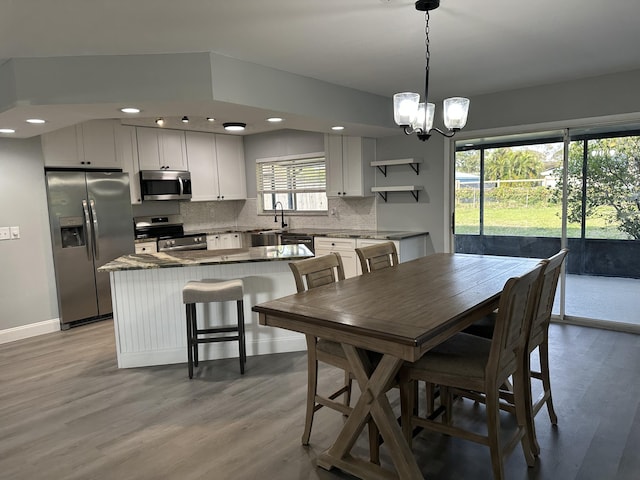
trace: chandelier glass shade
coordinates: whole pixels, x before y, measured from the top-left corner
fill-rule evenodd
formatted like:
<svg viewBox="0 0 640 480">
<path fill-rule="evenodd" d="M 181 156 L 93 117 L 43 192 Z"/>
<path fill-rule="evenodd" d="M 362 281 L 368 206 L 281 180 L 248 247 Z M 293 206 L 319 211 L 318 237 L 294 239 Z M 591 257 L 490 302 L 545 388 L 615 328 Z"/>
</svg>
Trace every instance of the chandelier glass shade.
<svg viewBox="0 0 640 480">
<path fill-rule="evenodd" d="M 429 11 L 439 7 L 439 0 L 420 0 L 415 3 L 416 10 L 425 11 L 426 24 L 425 31 L 426 61 L 425 78 L 424 101 L 420 102 L 420 93 L 408 92 L 397 93 L 393 96 L 394 118 L 396 124 L 403 128 L 406 135 L 416 133 L 419 139 L 425 141 L 431 136 L 430 132 L 434 130 L 446 137 L 451 137 L 466 125 L 470 102 L 468 98 L 458 97 L 447 98 L 443 102 L 443 120 L 448 133 L 433 126 L 435 110 L 435 104 L 428 102 L 429 76 L 429 62 L 430 58 L 429 43 Z"/>
</svg>

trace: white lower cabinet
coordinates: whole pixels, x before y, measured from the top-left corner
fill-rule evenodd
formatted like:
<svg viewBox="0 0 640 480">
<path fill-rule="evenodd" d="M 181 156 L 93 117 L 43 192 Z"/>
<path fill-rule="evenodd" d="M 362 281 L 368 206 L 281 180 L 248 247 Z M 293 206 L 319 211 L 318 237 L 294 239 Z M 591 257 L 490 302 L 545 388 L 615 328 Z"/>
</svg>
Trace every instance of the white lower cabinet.
<svg viewBox="0 0 640 480">
<path fill-rule="evenodd" d="M 154 241 L 150 241 L 148 242 L 140 242 L 135 244 L 135 252 L 136 254 L 140 254 L 157 253 L 157 243 Z"/>
<path fill-rule="evenodd" d="M 223 234 L 213 234 L 207 235 L 207 249 L 210 250 L 224 249 L 241 248 L 242 246 L 242 235 L 239 233 L 227 233 Z"/>
<path fill-rule="evenodd" d="M 315 256 L 321 256 L 336 252 L 340 254 L 343 264 L 346 279 L 358 275 L 358 263 L 357 254 L 355 253 L 356 243 L 356 239 L 323 237 L 315 237 L 314 242 Z"/>
</svg>

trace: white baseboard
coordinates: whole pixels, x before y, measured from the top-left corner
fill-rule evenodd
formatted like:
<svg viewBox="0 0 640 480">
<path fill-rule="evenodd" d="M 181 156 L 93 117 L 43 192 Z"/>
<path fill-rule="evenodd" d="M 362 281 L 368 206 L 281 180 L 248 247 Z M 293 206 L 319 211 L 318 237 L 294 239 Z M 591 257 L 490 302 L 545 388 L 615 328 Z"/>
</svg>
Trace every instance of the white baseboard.
<svg viewBox="0 0 640 480">
<path fill-rule="evenodd" d="M 2 330 L 0 330 L 0 344 L 2 344 L 35 336 L 58 331 L 60 330 L 60 322 L 58 318 L 21 326 Z"/>
</svg>

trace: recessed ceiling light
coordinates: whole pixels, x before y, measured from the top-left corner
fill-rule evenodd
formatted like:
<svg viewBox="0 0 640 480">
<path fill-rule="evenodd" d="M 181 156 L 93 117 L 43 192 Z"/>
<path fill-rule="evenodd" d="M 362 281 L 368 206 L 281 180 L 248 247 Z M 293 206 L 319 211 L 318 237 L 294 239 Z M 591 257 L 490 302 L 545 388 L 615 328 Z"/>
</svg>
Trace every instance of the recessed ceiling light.
<svg viewBox="0 0 640 480">
<path fill-rule="evenodd" d="M 124 113 L 133 114 L 140 113 L 141 110 L 139 108 L 131 107 L 125 107 L 120 109 L 120 111 Z"/>
<path fill-rule="evenodd" d="M 181 120 L 182 123 L 189 123 L 189 118 L 187 116 L 183 116 Z"/>
<path fill-rule="evenodd" d="M 156 124 L 160 126 L 163 126 L 165 122 L 166 121 L 162 118 L 157 118 L 155 121 Z"/>
<path fill-rule="evenodd" d="M 283 120 L 283 118 L 277 117 L 269 117 L 271 118 L 267 118 L 267 121 L 272 123 L 276 123 L 284 121 Z"/>
<path fill-rule="evenodd" d="M 246 125 L 245 123 L 237 122 L 227 122 L 222 124 L 225 130 L 230 131 L 242 131 L 245 129 Z"/>
<path fill-rule="evenodd" d="M 344 130 L 345 127 L 343 126 L 336 125 L 338 126 L 332 126 L 331 128 L 332 130 L 337 131 Z"/>
<path fill-rule="evenodd" d="M 32 119 L 27 119 L 26 122 L 30 124 L 43 124 L 47 122 L 43 119 L 35 118 L 30 118 Z"/>
<path fill-rule="evenodd" d="M 212 117 L 208 117 L 205 119 L 209 122 L 214 122 L 215 120 L 216 119 Z"/>
<path fill-rule="evenodd" d="M 0 133 L 5 134 L 10 134 L 15 133 L 15 129 L 9 128 L 0 128 Z"/>
</svg>

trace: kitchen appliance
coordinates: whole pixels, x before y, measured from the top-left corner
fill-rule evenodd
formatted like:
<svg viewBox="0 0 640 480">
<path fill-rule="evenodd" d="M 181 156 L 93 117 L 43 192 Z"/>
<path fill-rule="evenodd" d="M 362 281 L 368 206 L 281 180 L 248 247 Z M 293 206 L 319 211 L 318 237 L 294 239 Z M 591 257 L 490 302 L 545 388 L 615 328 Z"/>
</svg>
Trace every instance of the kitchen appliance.
<svg viewBox="0 0 640 480">
<path fill-rule="evenodd" d="M 191 181 L 191 177 L 190 172 L 186 171 L 170 170 L 140 170 L 140 178 L 141 192 L 143 201 L 152 200 L 190 200 L 192 196 Z"/>
<path fill-rule="evenodd" d="M 61 328 L 65 330 L 75 323 L 112 316 L 112 308 L 109 273 L 97 272 L 97 268 L 122 255 L 134 252 L 134 238 L 128 174 L 113 172 L 47 171 L 46 178 L 50 225 Z"/>
<path fill-rule="evenodd" d="M 297 234 L 289 233 L 282 233 L 280 237 L 280 244 L 285 245 L 291 245 L 302 244 L 306 246 L 312 253 L 315 253 L 314 248 L 314 237 L 310 235 Z"/>
<path fill-rule="evenodd" d="M 196 233 L 184 234 L 183 224 L 180 221 L 180 217 L 176 215 L 167 215 L 165 216 L 158 216 L 136 217 L 135 222 L 135 235 L 136 239 L 148 239 L 153 238 L 157 240 L 157 248 L 158 252 L 189 250 L 202 250 L 207 248 L 206 233 Z"/>
</svg>

